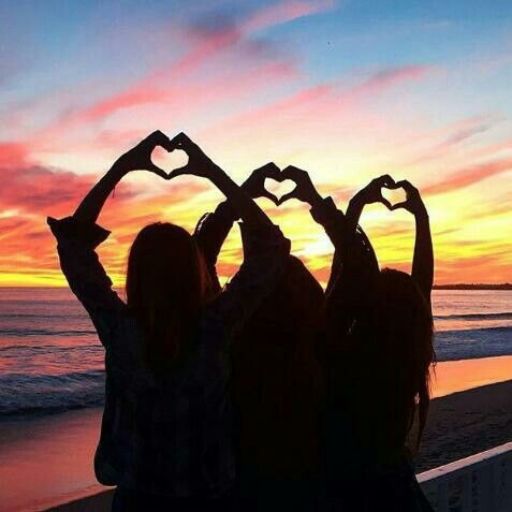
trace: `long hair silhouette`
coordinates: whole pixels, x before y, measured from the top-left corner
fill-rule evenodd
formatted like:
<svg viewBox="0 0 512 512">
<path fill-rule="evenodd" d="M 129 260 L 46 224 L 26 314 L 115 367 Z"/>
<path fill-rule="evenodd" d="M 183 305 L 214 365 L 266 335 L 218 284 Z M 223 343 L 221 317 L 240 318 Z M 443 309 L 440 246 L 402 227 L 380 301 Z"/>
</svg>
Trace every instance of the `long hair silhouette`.
<svg viewBox="0 0 512 512">
<path fill-rule="evenodd" d="M 374 314 L 375 330 L 378 335 L 374 338 L 375 348 L 381 359 L 382 366 L 386 366 L 390 382 L 394 383 L 392 402 L 396 409 L 388 416 L 392 423 L 391 430 L 396 432 L 397 442 L 408 434 L 414 422 L 414 414 L 417 406 L 419 425 L 416 441 L 417 449 L 425 424 L 430 400 L 429 387 L 429 368 L 435 357 L 433 345 L 433 326 L 431 308 L 414 279 L 407 273 L 391 269 L 383 269 L 379 275 L 376 292 L 376 305 Z"/>
<path fill-rule="evenodd" d="M 185 229 L 170 223 L 162 223 L 158 222 L 144 227 L 135 238 L 129 253 L 126 283 L 127 304 L 144 332 L 146 362 L 152 370 L 158 371 L 168 369 L 186 350 L 185 342 L 192 337 L 190 330 L 196 326 L 202 307 L 211 297 L 211 281 L 204 259 L 193 238 Z"/>
<path fill-rule="evenodd" d="M 284 274 L 276 287 L 246 325 L 233 347 L 233 387 L 235 400 L 240 416 L 240 446 L 242 463 L 247 464 L 265 474 L 275 477 L 306 476 L 318 463 L 318 417 L 324 389 L 323 375 L 316 356 L 317 344 L 323 323 L 324 299 L 322 288 L 300 260 L 294 257 L 290 257 Z"/>
<path fill-rule="evenodd" d="M 358 358 L 358 364 L 347 370 L 358 372 L 353 376 L 354 390 L 348 389 L 347 394 L 354 392 L 351 402 L 355 408 L 356 428 L 362 445 L 381 461 L 389 461 L 402 452 L 409 435 L 414 427 L 416 438 L 410 449 L 416 452 L 425 424 L 430 400 L 429 387 L 429 368 L 435 357 L 433 345 L 433 326 L 431 308 L 414 279 L 406 273 L 392 269 L 383 269 L 376 277 L 372 292 L 371 308 L 364 318 L 355 323 L 349 335 L 349 342 Z"/>
</svg>

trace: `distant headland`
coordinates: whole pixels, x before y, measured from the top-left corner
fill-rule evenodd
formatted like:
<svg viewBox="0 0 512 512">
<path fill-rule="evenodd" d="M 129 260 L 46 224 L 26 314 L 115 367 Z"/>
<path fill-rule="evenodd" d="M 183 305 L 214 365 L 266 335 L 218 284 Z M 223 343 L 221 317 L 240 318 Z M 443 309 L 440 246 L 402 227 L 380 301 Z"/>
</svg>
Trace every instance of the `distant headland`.
<svg viewBox="0 0 512 512">
<path fill-rule="evenodd" d="M 492 284 L 478 283 L 480 284 L 454 284 L 438 285 L 434 285 L 434 289 L 441 290 L 512 290 L 512 283 Z"/>
</svg>

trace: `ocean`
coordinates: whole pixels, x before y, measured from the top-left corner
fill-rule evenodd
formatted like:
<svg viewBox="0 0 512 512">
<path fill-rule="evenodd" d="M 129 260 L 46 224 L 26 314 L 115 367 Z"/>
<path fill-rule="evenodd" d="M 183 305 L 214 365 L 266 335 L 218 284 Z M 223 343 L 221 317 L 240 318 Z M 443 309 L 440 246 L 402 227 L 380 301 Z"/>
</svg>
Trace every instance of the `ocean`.
<svg viewBox="0 0 512 512">
<path fill-rule="evenodd" d="M 45 415 L 57 412 L 101 406 L 103 399 L 104 373 L 103 368 L 104 352 L 87 315 L 68 289 L 16 288 L 0 288 L 0 417 L 7 418 L 24 415 Z M 433 296 L 436 335 L 435 344 L 438 361 L 462 360 L 512 354 L 512 291 L 445 291 L 435 290 Z"/>
</svg>

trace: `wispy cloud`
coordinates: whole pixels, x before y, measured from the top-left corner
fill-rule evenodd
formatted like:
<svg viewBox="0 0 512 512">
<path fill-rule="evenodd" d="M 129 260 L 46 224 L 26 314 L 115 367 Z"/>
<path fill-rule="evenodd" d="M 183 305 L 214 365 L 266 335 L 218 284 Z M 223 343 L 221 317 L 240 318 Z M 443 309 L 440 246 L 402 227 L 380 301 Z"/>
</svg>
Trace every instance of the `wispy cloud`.
<svg viewBox="0 0 512 512">
<path fill-rule="evenodd" d="M 194 86 L 187 81 L 193 73 L 222 55 L 230 52 L 235 54 L 244 69 L 248 59 L 258 66 L 251 71 L 254 78 L 265 76 L 265 70 L 287 70 L 288 77 L 293 67 L 293 60 L 286 57 L 271 43 L 261 38 L 254 40 L 250 37 L 259 31 L 303 17 L 325 11 L 335 4 L 330 1 L 285 1 L 251 12 L 245 20 L 237 21 L 227 17 L 211 17 L 188 26 L 187 30 L 181 31 L 190 46 L 178 60 L 153 71 L 146 77 L 123 91 L 112 95 L 70 115 L 70 119 L 77 123 L 94 121 L 104 119 L 124 109 L 168 101 L 174 98 L 183 100 L 183 93 Z M 237 83 L 238 77 L 236 73 L 229 78 L 233 83 Z M 181 91 L 177 91 L 176 83 L 186 84 Z M 275 74 L 266 79 L 276 79 Z M 264 64 L 270 60 L 272 65 Z M 263 56 L 263 66 L 260 60 Z"/>
<path fill-rule="evenodd" d="M 440 194 L 462 189 L 486 179 L 503 173 L 512 170 L 512 158 L 507 158 L 470 166 L 458 170 L 444 179 L 431 185 L 424 187 L 423 192 L 429 195 Z"/>
</svg>

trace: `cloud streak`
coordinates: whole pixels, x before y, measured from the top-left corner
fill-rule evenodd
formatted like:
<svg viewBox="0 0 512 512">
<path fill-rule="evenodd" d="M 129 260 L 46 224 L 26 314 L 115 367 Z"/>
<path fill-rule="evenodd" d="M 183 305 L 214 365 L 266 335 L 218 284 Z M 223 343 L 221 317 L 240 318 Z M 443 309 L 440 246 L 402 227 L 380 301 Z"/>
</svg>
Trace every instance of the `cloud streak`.
<svg viewBox="0 0 512 512">
<path fill-rule="evenodd" d="M 475 184 L 481 181 L 508 171 L 512 169 L 512 158 L 501 159 L 460 169 L 443 180 L 423 188 L 423 193 L 429 195 L 433 195 L 446 193 L 456 191 Z"/>
</svg>

